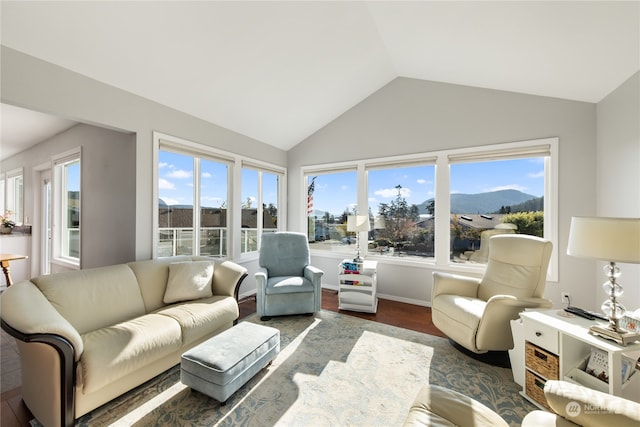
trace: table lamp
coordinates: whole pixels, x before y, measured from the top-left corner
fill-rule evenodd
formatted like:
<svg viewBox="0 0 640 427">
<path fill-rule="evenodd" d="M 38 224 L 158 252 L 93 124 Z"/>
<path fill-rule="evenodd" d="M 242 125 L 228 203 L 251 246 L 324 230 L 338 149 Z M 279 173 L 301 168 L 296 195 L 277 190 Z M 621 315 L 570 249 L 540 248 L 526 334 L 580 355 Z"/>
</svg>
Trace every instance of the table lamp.
<svg viewBox="0 0 640 427">
<path fill-rule="evenodd" d="M 365 215 L 351 215 L 347 217 L 347 231 L 356 233 L 356 256 L 353 261 L 359 263 L 363 262 L 363 260 L 360 256 L 360 247 L 359 238 L 360 232 L 365 231 L 370 231 L 370 226 L 369 217 Z"/>
<path fill-rule="evenodd" d="M 603 260 L 610 262 L 603 268 L 608 280 L 603 284 L 603 288 L 608 295 L 608 299 L 602 304 L 601 308 L 609 320 L 609 324 L 605 327 L 596 324 L 589 329 L 591 334 L 615 341 L 623 346 L 640 339 L 640 333 L 632 333 L 620 327 L 619 320 L 624 316 L 626 309 L 616 299 L 623 294 L 623 288 L 617 281 L 620 271 L 615 262 L 632 263 L 640 263 L 640 218 L 583 217 L 572 217 L 567 254 L 574 256 Z"/>
</svg>

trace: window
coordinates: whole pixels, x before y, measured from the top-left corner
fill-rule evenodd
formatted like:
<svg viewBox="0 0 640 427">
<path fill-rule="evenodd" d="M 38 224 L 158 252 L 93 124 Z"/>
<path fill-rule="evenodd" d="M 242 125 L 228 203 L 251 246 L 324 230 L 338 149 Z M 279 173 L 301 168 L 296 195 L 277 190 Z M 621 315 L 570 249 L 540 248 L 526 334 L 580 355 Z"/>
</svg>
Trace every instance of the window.
<svg viewBox="0 0 640 427">
<path fill-rule="evenodd" d="M 81 157 L 80 148 L 54 158 L 54 178 L 53 182 L 54 198 L 53 202 L 54 208 L 53 255 L 56 262 L 79 268 L 81 255 Z"/>
<path fill-rule="evenodd" d="M 450 181 L 451 261 L 461 263 L 486 263 L 488 259 L 488 246 L 490 237 L 499 234 L 526 234 L 544 237 L 544 177 L 545 158 L 536 156 L 517 159 L 455 162 L 450 165 Z"/>
<path fill-rule="evenodd" d="M 8 213 L 11 219 L 18 224 L 22 224 L 24 221 L 23 208 L 23 169 L 21 168 L 6 172 L 6 178 L 2 180 L 2 201 L 3 205 L 0 214 Z"/>
<path fill-rule="evenodd" d="M 156 185 L 153 191 L 158 203 L 154 218 L 154 257 L 167 257 L 179 255 L 196 255 L 236 259 L 246 254 L 256 253 L 259 247 L 261 234 L 265 232 L 275 231 L 286 214 L 277 210 L 284 196 L 286 169 L 179 138 L 154 132 L 154 155 L 157 160 L 154 172 Z"/>
<path fill-rule="evenodd" d="M 352 251 L 351 244 L 355 245 L 355 234 L 348 232 L 346 227 L 348 215 L 352 214 L 356 211 L 357 203 L 357 174 L 355 168 L 351 170 L 342 170 L 322 173 L 321 171 L 307 173 L 305 177 L 307 192 L 307 230 L 310 248 L 325 251 Z"/>
<path fill-rule="evenodd" d="M 278 193 L 280 174 L 253 168 L 245 165 L 242 169 L 242 190 L 240 247 L 242 253 L 254 252 L 258 250 L 259 244 L 258 238 L 265 232 L 273 232 L 278 230 Z"/>
<path fill-rule="evenodd" d="M 396 165 L 384 167 L 370 167 L 367 172 L 369 213 L 373 225 L 368 246 L 370 252 L 378 255 L 426 258 L 433 259 L 435 251 L 434 216 L 434 184 L 435 164 Z"/>
<path fill-rule="evenodd" d="M 211 256 L 220 258 L 227 257 L 227 239 L 228 235 L 227 220 L 228 164 L 206 159 L 201 159 L 200 164 L 200 251 L 199 255 Z"/>
<path fill-rule="evenodd" d="M 372 229 L 368 234 L 369 241 L 363 251 L 366 256 L 402 258 L 408 261 L 427 262 L 453 269 L 484 268 L 487 244 L 481 243 L 493 234 L 504 233 L 530 234 L 547 238 L 557 247 L 557 137 L 537 140 L 449 150 L 383 159 L 373 159 L 341 164 L 338 172 L 335 165 L 303 167 L 307 195 L 309 241 L 312 250 L 346 250 L 352 237 L 346 232 L 345 217 L 359 208 L 360 214 L 367 209 Z M 550 261 L 549 280 L 557 280 L 557 250 Z"/>
<path fill-rule="evenodd" d="M 182 255 L 206 255 L 224 258 L 227 254 L 227 197 L 228 167 L 226 163 L 179 151 L 168 147 L 158 151 L 158 234 L 157 253 L 159 257 Z M 199 228 L 193 225 L 199 223 Z"/>
</svg>

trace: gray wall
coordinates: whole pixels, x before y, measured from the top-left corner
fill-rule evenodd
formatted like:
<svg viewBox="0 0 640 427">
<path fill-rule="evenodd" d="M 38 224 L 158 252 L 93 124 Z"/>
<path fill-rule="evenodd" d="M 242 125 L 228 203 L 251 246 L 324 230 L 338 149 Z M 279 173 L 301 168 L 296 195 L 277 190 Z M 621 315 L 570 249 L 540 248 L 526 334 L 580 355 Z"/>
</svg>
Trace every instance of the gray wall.
<svg viewBox="0 0 640 427">
<path fill-rule="evenodd" d="M 596 205 L 597 216 L 628 217 L 640 218 L 640 71 L 636 73 L 597 105 L 597 130 Z M 640 265 L 620 264 L 622 274 L 620 281 L 624 288 L 624 294 L 620 300 L 628 310 L 640 309 Z M 605 281 L 601 268 L 604 263 L 596 263 L 593 282 L 596 287 L 596 298 L 599 303 L 605 300 L 605 295 L 599 285 Z"/>
<path fill-rule="evenodd" d="M 299 181 L 301 166 L 364 158 L 371 158 L 551 137 L 559 137 L 559 247 L 554 248 L 559 254 L 559 282 L 547 284 L 546 295 L 559 305 L 561 291 L 571 292 L 573 304 L 595 309 L 595 292 L 584 292 L 583 284 L 594 282 L 592 269 L 575 268 L 566 251 L 571 216 L 578 214 L 595 215 L 596 121 L 596 104 L 403 78 L 397 78 L 359 104 L 288 152 L 289 181 L 289 227 L 294 230 L 301 230 L 304 226 L 296 216 L 305 200 Z M 385 262 L 379 265 L 379 287 L 381 294 L 398 300 L 423 304 L 430 304 L 432 268 L 413 264 L 393 264 Z M 327 273 L 327 283 L 337 283 L 337 267 L 333 266 Z M 328 264 L 337 266 L 337 258 Z"/>
<path fill-rule="evenodd" d="M 232 131 L 97 81 L 6 47 L 1 46 L 1 83 L 0 98 L 2 102 L 78 121 L 133 133 L 135 137 L 136 180 L 132 185 L 136 187 L 135 259 L 151 258 L 152 251 L 152 225 L 150 220 L 155 204 L 152 195 L 153 181 L 152 132 L 156 131 L 175 136 L 231 152 L 245 155 L 281 166 L 286 166 L 286 152 Z M 29 211 L 26 215 L 33 216 Z"/>
<path fill-rule="evenodd" d="M 37 242 L 41 233 L 38 208 L 34 204 L 35 200 L 40 194 L 39 174 L 33 168 L 51 162 L 51 157 L 78 147 L 82 149 L 81 173 L 82 177 L 81 198 L 81 268 L 87 268 L 108 265 L 135 260 L 135 206 L 136 198 L 135 181 L 135 135 L 82 124 L 78 125 L 47 140 L 2 162 L 2 170 L 9 170 L 23 166 L 24 209 L 28 216 L 34 219 L 33 228 L 31 263 L 33 273 L 38 275 L 40 262 L 40 246 Z"/>
</svg>

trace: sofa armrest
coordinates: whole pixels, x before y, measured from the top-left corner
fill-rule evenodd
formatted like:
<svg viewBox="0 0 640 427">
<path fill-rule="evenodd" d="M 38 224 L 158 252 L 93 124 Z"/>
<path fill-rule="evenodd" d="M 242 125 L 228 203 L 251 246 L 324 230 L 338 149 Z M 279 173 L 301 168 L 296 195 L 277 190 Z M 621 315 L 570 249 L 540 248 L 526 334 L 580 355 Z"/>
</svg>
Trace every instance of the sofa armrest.
<svg viewBox="0 0 640 427">
<path fill-rule="evenodd" d="M 214 270 L 212 288 L 214 295 L 220 295 L 233 296 L 237 301 L 240 285 L 247 275 L 247 269 L 231 261 L 225 261 L 220 263 L 216 263 Z"/>
<path fill-rule="evenodd" d="M 83 342 L 79 333 L 50 303 L 35 285 L 29 281 L 23 281 L 9 287 L 0 297 L 0 306 L 2 321 L 12 329 L 26 336 L 33 335 L 47 335 L 58 336 L 70 343 L 74 352 L 74 361 L 78 361 L 83 351 Z M 30 313 L 26 317 L 25 313 Z"/>
<path fill-rule="evenodd" d="M 481 279 L 472 277 L 440 272 L 433 272 L 433 286 L 431 298 L 433 302 L 436 296 L 443 294 L 447 294 L 463 296 L 475 298 L 477 297 L 480 280 Z"/>
<path fill-rule="evenodd" d="M 562 417 L 574 423 L 587 427 L 605 426 L 626 427 L 637 427 L 640 423 L 640 403 L 635 402 L 565 381 L 555 380 L 550 380 L 545 383 L 544 391 L 547 402 L 553 411 Z"/>
</svg>

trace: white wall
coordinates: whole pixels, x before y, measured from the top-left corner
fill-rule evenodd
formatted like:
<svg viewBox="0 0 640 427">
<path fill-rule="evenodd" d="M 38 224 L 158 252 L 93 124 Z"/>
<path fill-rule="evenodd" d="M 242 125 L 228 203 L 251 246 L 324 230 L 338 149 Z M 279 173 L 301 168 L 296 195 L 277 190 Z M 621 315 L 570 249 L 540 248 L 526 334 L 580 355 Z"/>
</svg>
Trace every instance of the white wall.
<svg viewBox="0 0 640 427">
<path fill-rule="evenodd" d="M 228 151 L 245 155 L 281 166 L 286 166 L 286 152 L 205 121 L 54 65 L 6 47 L 2 46 L 0 54 L 2 58 L 0 74 L 1 81 L 0 98 L 2 102 L 82 122 L 125 131 L 135 135 L 136 182 L 131 184 L 136 188 L 135 258 L 140 259 L 150 258 L 152 253 L 152 225 L 150 220 L 155 204 L 152 195 L 153 184 L 152 179 L 153 162 L 152 155 L 152 132 L 157 131 Z M 26 216 L 33 216 L 30 212 L 25 211 Z"/>
<path fill-rule="evenodd" d="M 595 172 L 596 178 L 596 212 L 598 216 L 625 217 L 640 218 L 640 72 L 637 72 L 624 83 L 610 94 L 597 105 L 597 163 Z M 620 301 L 629 310 L 640 309 L 640 265 L 620 264 L 622 274 L 619 281 L 625 289 Z M 606 279 L 601 269 L 604 264 L 599 262 L 595 265 L 592 282 L 595 287 L 595 297 L 599 304 L 607 298 L 600 286 Z"/>
<path fill-rule="evenodd" d="M 2 162 L 1 169 L 6 170 L 23 167 L 24 210 L 26 215 L 33 219 L 31 250 L 29 254 L 32 275 L 40 274 L 40 251 L 41 221 L 39 200 L 41 196 L 40 189 L 39 175 L 34 169 L 51 162 L 51 157 L 79 147 L 82 149 L 81 173 L 82 177 L 81 200 L 81 267 L 86 268 L 122 263 L 135 259 L 135 205 L 136 199 L 135 184 L 136 180 L 135 167 L 135 135 L 83 124 L 80 124 L 51 138 Z"/>
<path fill-rule="evenodd" d="M 591 215 L 595 213 L 596 123 L 596 104 L 403 78 L 397 78 L 359 104 L 288 152 L 289 180 L 289 225 L 292 230 L 304 230 L 304 224 L 297 218 L 307 197 L 299 180 L 301 166 L 364 158 L 379 158 L 388 156 L 559 136 L 559 246 L 553 249 L 559 252 L 559 283 L 547 283 L 546 296 L 559 306 L 561 291 L 571 292 L 573 305 L 594 309 L 596 300 L 594 292 L 584 292 L 584 284 L 593 282 L 591 269 L 580 268 L 578 262 L 565 255 L 571 215 Z M 430 304 L 432 267 L 408 264 L 399 265 L 383 263 L 379 267 L 378 281 L 380 293 L 402 301 L 411 301 L 426 305 Z M 338 256 L 328 262 L 315 256 L 314 262 L 335 266 L 339 260 Z M 331 284 L 333 272 L 338 267 L 332 267 L 326 281 Z"/>
</svg>

